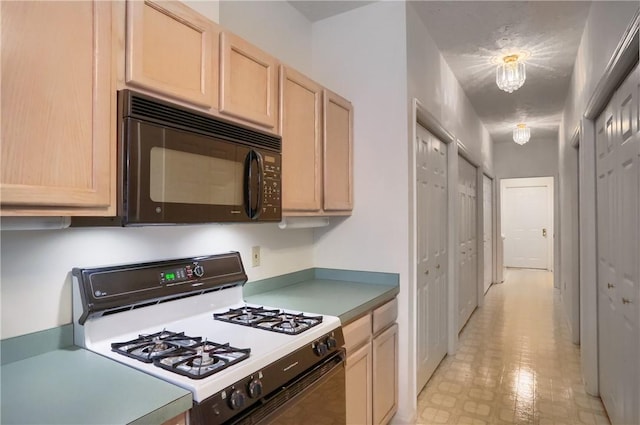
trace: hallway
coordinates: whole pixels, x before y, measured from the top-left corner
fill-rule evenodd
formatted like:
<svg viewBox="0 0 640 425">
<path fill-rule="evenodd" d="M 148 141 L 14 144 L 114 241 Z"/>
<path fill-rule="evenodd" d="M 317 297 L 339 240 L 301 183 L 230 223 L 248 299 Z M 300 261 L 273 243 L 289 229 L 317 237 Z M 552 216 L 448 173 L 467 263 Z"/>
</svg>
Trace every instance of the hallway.
<svg viewBox="0 0 640 425">
<path fill-rule="evenodd" d="M 456 356 L 446 356 L 418 398 L 418 424 L 570 424 L 610 424 L 600 399 L 586 394 L 580 375 L 579 347 L 571 342 L 558 291 L 553 289 L 553 276 L 550 272 L 512 269 L 507 271 L 504 283 L 492 286 L 486 296 L 484 306 L 476 310 L 460 335 L 460 343 Z"/>
</svg>

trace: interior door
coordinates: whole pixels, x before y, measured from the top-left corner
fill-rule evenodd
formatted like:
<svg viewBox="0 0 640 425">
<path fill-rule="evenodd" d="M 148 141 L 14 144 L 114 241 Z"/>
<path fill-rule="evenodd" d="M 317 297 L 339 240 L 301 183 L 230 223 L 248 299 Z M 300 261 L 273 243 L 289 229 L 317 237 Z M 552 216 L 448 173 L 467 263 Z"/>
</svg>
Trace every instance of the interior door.
<svg viewBox="0 0 640 425">
<path fill-rule="evenodd" d="M 483 240 L 484 258 L 484 292 L 487 292 L 492 282 L 493 270 L 492 266 L 493 262 L 493 252 L 492 248 L 493 244 L 493 228 L 492 224 L 493 212 L 492 204 L 493 192 L 493 180 L 484 174 L 483 179 L 483 230 L 484 236 Z"/>
<path fill-rule="evenodd" d="M 617 91 L 607 107 L 596 121 L 597 224 L 598 280 L 598 352 L 600 394 L 612 423 L 640 423 L 640 310 L 637 305 L 640 300 L 640 262 L 637 257 L 640 250 L 640 152 L 639 73 L 637 65 Z"/>
<path fill-rule="evenodd" d="M 545 178 L 508 179 L 502 180 L 502 229 L 505 236 L 504 255 L 504 267 L 532 268 L 550 270 L 552 265 L 553 217 L 553 177 Z"/>
<path fill-rule="evenodd" d="M 446 145 L 419 125 L 416 143 L 417 227 L 417 349 L 418 358 L 417 379 L 417 392 L 422 389 L 446 353 L 447 329 L 447 221 L 447 158 Z"/>
<path fill-rule="evenodd" d="M 458 195 L 458 212 L 459 258 L 458 267 L 459 271 L 458 278 L 458 319 L 459 331 L 465 325 L 477 305 L 478 282 L 477 269 L 477 241 L 476 204 L 477 200 L 476 179 L 476 167 L 460 156 L 458 162 L 459 166 Z"/>
</svg>

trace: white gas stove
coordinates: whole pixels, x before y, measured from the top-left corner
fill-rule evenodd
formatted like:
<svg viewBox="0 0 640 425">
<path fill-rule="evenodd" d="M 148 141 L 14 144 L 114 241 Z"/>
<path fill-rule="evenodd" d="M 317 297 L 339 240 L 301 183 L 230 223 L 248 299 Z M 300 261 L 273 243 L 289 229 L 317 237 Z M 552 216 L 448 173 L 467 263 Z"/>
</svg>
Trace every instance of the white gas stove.
<svg viewBox="0 0 640 425">
<path fill-rule="evenodd" d="M 339 318 L 309 312 L 283 311 L 274 306 L 257 306 L 244 303 L 242 299 L 242 286 L 247 280 L 239 253 L 234 253 L 140 264 L 73 270 L 74 316 L 74 336 L 76 344 L 191 391 L 194 401 L 190 422 L 198 424 L 253 423 L 281 408 L 282 402 L 271 408 L 266 408 L 270 400 L 281 400 L 283 387 L 305 378 L 309 371 L 326 364 L 343 366 L 343 339 Z"/>
</svg>

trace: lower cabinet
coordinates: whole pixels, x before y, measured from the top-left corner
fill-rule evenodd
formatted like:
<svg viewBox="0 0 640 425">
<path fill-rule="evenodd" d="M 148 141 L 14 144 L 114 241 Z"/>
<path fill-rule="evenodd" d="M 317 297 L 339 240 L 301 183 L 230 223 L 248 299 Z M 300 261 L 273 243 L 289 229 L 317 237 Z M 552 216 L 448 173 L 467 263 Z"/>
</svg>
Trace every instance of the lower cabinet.
<svg viewBox="0 0 640 425">
<path fill-rule="evenodd" d="M 397 392 L 398 384 L 397 380 L 398 348 L 398 324 L 394 324 L 373 339 L 373 418 L 374 424 L 384 424 L 388 423 L 395 413 L 397 409 Z"/>
<path fill-rule="evenodd" d="M 346 390 L 347 424 L 372 424 L 372 355 L 371 344 L 367 343 L 347 356 L 346 365 Z"/>
<path fill-rule="evenodd" d="M 346 396 L 347 424 L 356 425 L 387 424 L 391 419 L 397 410 L 397 384 L 398 346 L 397 325 L 395 321 L 397 314 L 397 301 L 394 299 L 386 304 L 371 311 L 344 327 L 345 347 L 347 351 L 346 368 Z"/>
</svg>

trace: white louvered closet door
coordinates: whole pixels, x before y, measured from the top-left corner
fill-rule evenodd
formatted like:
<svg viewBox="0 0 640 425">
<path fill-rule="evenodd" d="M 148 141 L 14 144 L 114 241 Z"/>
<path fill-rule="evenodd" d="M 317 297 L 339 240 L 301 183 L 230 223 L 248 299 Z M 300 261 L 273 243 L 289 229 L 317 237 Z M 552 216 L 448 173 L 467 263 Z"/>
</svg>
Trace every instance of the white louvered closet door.
<svg viewBox="0 0 640 425">
<path fill-rule="evenodd" d="M 640 75 L 637 65 L 615 93 L 609 104 L 596 121 L 597 221 L 599 367 L 600 394 L 613 424 L 640 424 L 640 282 L 640 134 L 639 95 Z"/>
</svg>

